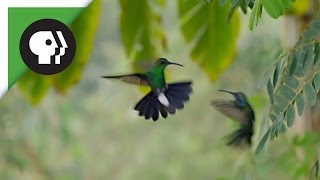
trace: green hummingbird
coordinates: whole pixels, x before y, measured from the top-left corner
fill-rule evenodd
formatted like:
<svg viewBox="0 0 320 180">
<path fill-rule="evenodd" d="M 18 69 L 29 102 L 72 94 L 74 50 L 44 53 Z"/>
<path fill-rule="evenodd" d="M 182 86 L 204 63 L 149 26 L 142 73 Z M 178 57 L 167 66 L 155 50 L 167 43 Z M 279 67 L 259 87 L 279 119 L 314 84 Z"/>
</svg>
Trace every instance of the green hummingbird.
<svg viewBox="0 0 320 180">
<path fill-rule="evenodd" d="M 227 136 L 229 140 L 228 141 L 227 145 L 239 146 L 244 142 L 249 145 L 253 144 L 251 139 L 253 135 L 254 131 L 254 125 L 255 117 L 253 109 L 249 103 L 244 93 L 240 92 L 233 92 L 225 90 L 218 90 L 220 91 L 229 93 L 233 95 L 235 99 L 235 100 L 230 101 L 226 100 L 212 100 L 212 104 L 215 109 L 223 114 L 228 117 L 240 123 L 240 128 L 229 135 Z"/>
<path fill-rule="evenodd" d="M 164 58 L 158 58 L 155 64 L 151 69 L 151 70 L 145 73 L 140 73 L 124 75 L 112 76 L 103 76 L 102 78 L 118 79 L 126 83 L 144 86 L 149 86 L 152 90 L 145 96 L 135 105 L 134 109 L 139 112 L 139 116 L 144 116 L 147 120 L 151 118 L 155 121 L 159 119 L 159 111 L 163 118 L 167 118 L 168 114 L 175 114 L 176 109 L 180 109 L 184 108 L 184 102 L 189 101 L 189 95 L 192 91 L 191 84 L 193 83 L 190 81 L 173 83 L 167 84 L 165 80 L 164 72 L 165 68 L 169 65 L 174 65 L 183 66 L 183 65 L 176 63 L 171 62 Z"/>
</svg>

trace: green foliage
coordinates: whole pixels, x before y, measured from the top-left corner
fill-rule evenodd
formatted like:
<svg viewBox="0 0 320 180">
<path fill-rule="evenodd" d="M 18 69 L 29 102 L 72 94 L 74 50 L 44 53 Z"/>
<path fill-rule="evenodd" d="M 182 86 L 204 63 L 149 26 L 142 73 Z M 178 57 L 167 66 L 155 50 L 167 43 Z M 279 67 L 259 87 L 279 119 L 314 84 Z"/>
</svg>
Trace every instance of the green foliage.
<svg viewBox="0 0 320 180">
<path fill-rule="evenodd" d="M 30 101 L 32 105 L 35 105 L 39 103 L 45 96 L 50 88 L 51 82 L 52 81 L 48 80 L 48 77 L 32 72 L 34 71 L 29 70 L 20 78 L 18 82 L 18 86 L 22 95 L 28 100 Z"/>
<path fill-rule="evenodd" d="M 274 90 L 272 85 L 271 80 L 269 80 L 267 86 L 267 90 L 269 95 L 270 101 L 273 105 L 274 102 Z"/>
<path fill-rule="evenodd" d="M 316 91 L 315 91 L 313 86 L 309 83 L 307 83 L 304 88 L 303 93 L 304 91 L 304 96 L 305 96 L 308 102 L 311 106 L 315 104 L 316 100 Z"/>
<path fill-rule="evenodd" d="M 304 98 L 303 98 L 302 94 L 298 94 L 296 98 L 296 102 L 295 100 L 296 103 L 298 115 L 301 116 L 303 113 L 305 106 L 304 102 Z"/>
<path fill-rule="evenodd" d="M 319 149 L 318 142 L 319 144 L 319 134 L 307 133 L 302 137 L 297 136 L 291 139 L 285 147 L 281 147 L 285 150 L 279 154 L 279 158 L 274 162 L 279 164 L 279 168 L 283 171 L 287 171 L 288 179 L 307 179 L 308 177 L 313 180 L 320 178 L 318 176 L 316 179 L 317 171 L 317 163 L 314 159 L 315 155 L 318 153 Z"/>
<path fill-rule="evenodd" d="M 295 113 L 294 106 L 291 104 L 290 104 L 286 113 L 286 116 L 285 116 L 287 120 L 287 126 L 290 127 L 293 125 L 295 118 Z"/>
<path fill-rule="evenodd" d="M 257 25 L 258 22 L 261 17 L 262 13 L 262 5 L 260 0 L 257 0 L 254 5 L 253 8 L 252 12 L 250 16 L 249 25 L 250 30 L 253 30 L 254 25 Z"/>
<path fill-rule="evenodd" d="M 263 6 L 266 11 L 272 18 L 277 19 L 279 16 L 284 14 L 285 10 L 289 9 L 291 5 L 292 1 L 293 0 L 261 0 L 261 2 Z"/>
<path fill-rule="evenodd" d="M 320 88 L 320 74 L 318 74 L 320 73 L 316 74 L 314 80 L 314 84 L 313 84 L 315 88 L 316 91 L 318 92 Z"/>
<path fill-rule="evenodd" d="M 246 14 L 247 13 L 247 9 L 250 8 L 252 9 L 254 4 L 251 0 L 232 0 L 231 3 L 231 7 L 228 14 L 227 19 L 229 22 L 230 20 L 233 15 L 236 9 L 240 7 L 242 11 L 242 12 Z M 222 6 L 220 2 L 221 7 Z"/>
<path fill-rule="evenodd" d="M 263 136 L 260 141 L 256 149 L 255 154 L 259 154 L 264 147 L 269 137 L 271 132 L 271 128 L 269 128 Z"/>
<path fill-rule="evenodd" d="M 216 80 L 219 74 L 231 64 L 236 50 L 236 43 L 239 32 L 239 19 L 237 13 L 228 25 L 226 24 L 225 17 L 227 16 L 230 3 L 226 3 L 226 6 L 221 7 L 217 4 L 203 4 L 196 1 L 191 1 L 179 0 L 179 15 L 181 22 L 182 33 L 185 39 L 192 47 L 191 54 L 192 59 L 196 61 L 203 68 L 210 78 L 212 80 Z"/>
<path fill-rule="evenodd" d="M 319 157 L 313 165 L 311 169 L 310 178 L 310 180 L 314 180 L 319 178 L 320 176 L 320 159 Z"/>
<path fill-rule="evenodd" d="M 293 125 L 294 115 L 293 109 L 293 104 L 296 104 L 298 115 L 301 116 L 305 107 L 305 102 L 312 106 L 315 104 L 317 96 L 316 95 L 319 91 L 320 78 L 319 76 L 320 68 L 318 62 L 317 64 L 319 53 L 319 40 L 320 30 L 318 26 L 320 23 L 320 15 L 317 15 L 305 30 L 296 44 L 288 53 L 282 54 L 265 75 L 265 79 L 269 79 L 267 86 L 268 93 L 271 101 L 271 106 L 269 110 L 269 116 L 272 124 L 271 128 L 275 125 L 275 134 L 277 135 L 283 121 L 287 121 L 289 127 Z"/>
<path fill-rule="evenodd" d="M 100 8 L 101 0 L 94 0 L 74 21 L 71 25 L 70 28 L 74 34 L 76 40 L 76 44 L 77 48 L 74 60 L 70 66 L 62 72 L 56 75 L 49 76 L 45 76 L 37 74 L 28 70 L 18 81 L 18 85 L 21 92 L 24 97 L 34 105 L 37 105 L 44 98 L 48 91 L 51 87 L 55 88 L 58 93 L 64 93 L 78 82 L 80 79 L 85 65 L 88 61 L 93 47 L 93 43 L 99 20 L 98 17 L 100 13 Z"/>
<path fill-rule="evenodd" d="M 153 59 L 158 57 L 166 47 L 166 42 L 163 30 L 162 29 L 162 23 L 161 19 L 160 12 L 156 11 L 157 8 L 160 9 L 164 6 L 166 0 L 146 0 L 140 1 L 124 0 L 120 0 L 121 10 L 120 24 L 121 32 L 121 39 L 125 49 L 126 54 L 130 59 L 134 61 L 134 65 L 133 69 L 136 71 L 142 70 L 140 66 L 142 61 L 149 61 Z"/>
<path fill-rule="evenodd" d="M 262 11 L 264 8 L 269 15 L 269 16 L 275 19 L 279 18 L 279 16 L 283 15 L 287 10 L 291 8 L 293 3 L 294 3 L 294 0 L 230 0 L 231 2 L 231 7 L 229 11 L 228 19 L 230 19 L 235 10 L 239 7 L 240 7 L 243 12 L 243 13 L 247 13 L 247 8 L 251 8 L 252 10 L 250 17 L 249 26 L 249 27 L 252 31 L 255 24 L 256 25 L 261 17 L 262 13 Z M 292 11 L 292 13 L 296 11 L 300 13 L 305 11 L 305 7 L 304 9 L 306 3 L 299 4 L 303 5 L 302 8 L 297 8 Z M 226 0 L 220 0 L 219 2 L 220 6 L 224 6 L 226 3 L 227 5 Z M 293 6 L 296 7 L 300 7 L 298 6 Z M 212 1 L 207 1 L 210 2 Z"/>
</svg>

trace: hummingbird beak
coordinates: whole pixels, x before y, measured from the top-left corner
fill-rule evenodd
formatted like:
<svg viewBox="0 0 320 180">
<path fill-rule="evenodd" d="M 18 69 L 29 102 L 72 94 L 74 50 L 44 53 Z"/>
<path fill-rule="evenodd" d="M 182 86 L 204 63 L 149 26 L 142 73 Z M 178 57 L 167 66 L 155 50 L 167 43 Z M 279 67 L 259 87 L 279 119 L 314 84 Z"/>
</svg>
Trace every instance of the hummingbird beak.
<svg viewBox="0 0 320 180">
<path fill-rule="evenodd" d="M 169 65 L 177 65 L 183 67 L 183 65 L 177 63 L 171 62 L 169 62 L 168 66 Z"/>
<path fill-rule="evenodd" d="M 218 91 L 225 92 L 229 93 L 235 96 L 237 94 L 235 93 L 230 91 L 224 90 L 220 90 L 222 89 L 218 90 Z"/>
</svg>

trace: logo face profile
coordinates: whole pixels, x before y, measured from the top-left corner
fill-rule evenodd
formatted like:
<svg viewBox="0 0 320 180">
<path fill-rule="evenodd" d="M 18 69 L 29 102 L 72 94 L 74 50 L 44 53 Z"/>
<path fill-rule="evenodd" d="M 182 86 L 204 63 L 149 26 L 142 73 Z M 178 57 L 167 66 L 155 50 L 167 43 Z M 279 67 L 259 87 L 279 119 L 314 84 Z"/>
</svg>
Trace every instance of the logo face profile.
<svg viewBox="0 0 320 180">
<path fill-rule="evenodd" d="M 40 74 L 46 75 L 50 75 L 58 73 L 62 71 L 68 67 L 71 63 L 75 55 L 76 47 L 75 39 L 72 32 L 66 25 L 59 21 L 52 19 L 41 19 L 30 24 L 24 31 L 20 40 L 20 53 L 23 60 L 26 65 L 33 71 Z"/>
</svg>

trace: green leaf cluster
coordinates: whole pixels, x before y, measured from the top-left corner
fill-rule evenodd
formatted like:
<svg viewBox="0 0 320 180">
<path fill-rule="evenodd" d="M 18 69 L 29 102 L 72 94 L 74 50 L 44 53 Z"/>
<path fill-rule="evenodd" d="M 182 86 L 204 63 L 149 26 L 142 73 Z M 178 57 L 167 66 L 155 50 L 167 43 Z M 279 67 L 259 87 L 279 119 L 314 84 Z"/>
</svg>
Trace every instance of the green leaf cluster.
<svg viewBox="0 0 320 180">
<path fill-rule="evenodd" d="M 278 136 L 279 132 L 285 132 L 285 128 L 293 126 L 296 115 L 301 116 L 303 113 L 307 102 L 311 107 L 315 104 L 320 87 L 320 53 L 319 49 L 320 21 L 320 15 L 317 15 L 301 35 L 300 39 L 290 51 L 280 56 L 272 66 L 266 73 L 262 82 L 264 84 L 266 84 L 269 97 L 271 104 L 269 111 L 269 117 L 271 125 L 270 130 L 270 135 L 268 135 L 271 139 Z M 264 146 L 265 140 L 262 139 L 258 147 Z M 294 106 L 296 106 L 296 114 Z"/>
<path fill-rule="evenodd" d="M 121 38 L 123 44 L 127 55 L 129 59 L 133 60 L 133 67 L 134 71 L 139 71 L 143 70 L 141 67 L 142 62 L 147 62 L 151 59 L 156 58 L 166 49 L 166 40 L 163 29 L 162 19 L 160 15 L 159 9 L 163 8 L 166 0 L 146 0 L 138 1 L 124 0 L 120 0 L 121 12 L 120 18 Z"/>
<path fill-rule="evenodd" d="M 285 10 L 289 9 L 290 8 L 293 1 L 294 0 L 261 0 L 261 3 L 264 8 L 266 11 L 272 18 L 277 19 L 279 16 L 284 14 Z"/>
<path fill-rule="evenodd" d="M 293 2 L 293 0 L 255 0 L 254 3 L 253 10 L 251 14 L 249 24 L 249 28 L 252 30 L 254 26 L 255 25 L 256 25 L 261 17 L 262 13 L 262 11 L 264 8 L 269 15 L 269 16 L 275 19 L 279 18 L 279 16 L 283 15 L 291 6 Z"/>
<path fill-rule="evenodd" d="M 225 19 L 228 14 L 230 3 L 226 3 L 225 7 L 221 7 L 217 4 L 205 4 L 194 1 L 189 1 L 179 0 L 179 15 L 181 22 L 181 27 L 182 33 L 185 39 L 191 46 L 191 52 L 190 52 L 192 59 L 198 63 L 205 71 L 211 80 L 216 80 L 219 74 L 230 65 L 235 54 L 237 38 L 239 34 L 240 25 L 239 22 L 239 18 L 236 13 L 234 17 L 227 25 Z"/>
<path fill-rule="evenodd" d="M 230 19 L 234 11 L 239 7 L 241 8 L 242 12 L 246 14 L 248 8 L 252 9 L 252 11 L 250 17 L 249 26 L 251 30 L 253 29 L 254 25 L 256 25 L 261 17 L 262 13 L 262 11 L 264 8 L 269 15 L 269 16 L 275 19 L 279 18 L 279 16 L 283 15 L 287 10 L 291 8 L 295 0 L 230 0 L 231 2 L 231 7 L 229 12 L 228 19 Z M 224 6 L 226 4 L 226 0 L 219 0 L 219 2 L 220 6 Z M 209 1 L 207 2 L 211 2 L 213 1 Z"/>
</svg>

